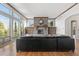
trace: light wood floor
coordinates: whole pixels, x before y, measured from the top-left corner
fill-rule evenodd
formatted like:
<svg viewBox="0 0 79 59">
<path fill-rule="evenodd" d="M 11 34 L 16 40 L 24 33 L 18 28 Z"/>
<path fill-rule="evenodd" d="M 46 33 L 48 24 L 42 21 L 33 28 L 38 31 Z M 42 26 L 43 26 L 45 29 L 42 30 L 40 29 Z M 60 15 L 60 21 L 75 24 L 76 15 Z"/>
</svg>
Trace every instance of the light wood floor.
<svg viewBox="0 0 79 59">
<path fill-rule="evenodd" d="M 72 51 L 66 52 L 19 52 L 15 54 L 18 56 L 79 56 L 79 40 L 77 38 L 76 43 L 74 54 Z"/>
<path fill-rule="evenodd" d="M 1 48 L 0 49 L 0 56 L 16 56 L 16 43 L 15 42 L 11 43 L 13 42 L 9 43 L 10 44 L 5 46 Z"/>
</svg>

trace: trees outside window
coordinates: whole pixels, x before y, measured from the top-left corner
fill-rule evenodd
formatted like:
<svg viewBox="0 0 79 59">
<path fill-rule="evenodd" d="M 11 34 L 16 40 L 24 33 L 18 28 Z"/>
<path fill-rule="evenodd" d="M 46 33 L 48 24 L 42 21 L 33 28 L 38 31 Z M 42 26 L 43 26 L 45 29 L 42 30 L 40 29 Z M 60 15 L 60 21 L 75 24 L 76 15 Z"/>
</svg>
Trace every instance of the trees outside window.
<svg viewBox="0 0 79 59">
<path fill-rule="evenodd" d="M 52 27 L 56 24 L 54 24 L 54 20 L 48 20 L 48 27 Z"/>
<path fill-rule="evenodd" d="M 0 15 L 0 37 L 8 37 L 9 35 L 9 19 L 7 17 Z"/>
<path fill-rule="evenodd" d="M 18 21 L 14 20 L 13 23 L 13 37 L 18 37 L 19 33 L 18 28 Z"/>
</svg>

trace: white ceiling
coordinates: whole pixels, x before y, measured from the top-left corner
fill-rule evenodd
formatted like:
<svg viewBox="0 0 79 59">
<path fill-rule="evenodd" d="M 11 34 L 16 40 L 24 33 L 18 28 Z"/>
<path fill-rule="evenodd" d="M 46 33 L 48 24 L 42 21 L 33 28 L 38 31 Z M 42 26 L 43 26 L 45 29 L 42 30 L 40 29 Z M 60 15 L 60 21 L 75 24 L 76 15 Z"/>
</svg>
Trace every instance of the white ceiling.
<svg viewBox="0 0 79 59">
<path fill-rule="evenodd" d="M 11 5 L 13 6 L 25 16 L 28 17 L 32 18 L 30 17 L 34 17 L 39 16 L 37 17 L 42 16 L 53 18 L 57 17 L 57 16 L 67 9 L 74 4 L 72 3 L 12 3 Z"/>
</svg>

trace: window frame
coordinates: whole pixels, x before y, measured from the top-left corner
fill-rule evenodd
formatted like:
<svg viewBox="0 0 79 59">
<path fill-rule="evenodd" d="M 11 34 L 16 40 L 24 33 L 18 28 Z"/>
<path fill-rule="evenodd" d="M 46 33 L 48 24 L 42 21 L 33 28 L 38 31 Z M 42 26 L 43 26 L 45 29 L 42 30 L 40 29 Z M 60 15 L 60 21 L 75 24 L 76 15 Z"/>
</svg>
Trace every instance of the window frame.
<svg viewBox="0 0 79 59">
<path fill-rule="evenodd" d="M 53 19 L 48 19 L 48 27 L 55 27 L 55 20 Z M 53 26 L 50 26 L 49 24 L 52 20 L 53 22 Z"/>
<path fill-rule="evenodd" d="M 24 23 L 20 21 L 23 19 L 20 18 L 25 18 L 23 16 L 16 11 L 14 11 L 15 10 L 6 3 L 0 3 L 4 5 L 4 7 L 5 7 L 11 10 L 10 14 L 0 10 L 0 15 L 4 16 L 5 17 L 9 18 L 9 40 L 12 40 L 13 38 L 13 20 L 16 19 L 14 20 L 18 21 L 18 23 L 22 23 L 22 24 Z M 14 17 L 13 14 L 15 12 L 18 16 L 18 18 Z M 4 41 L 3 39 L 3 43 L 6 43 Z M 21 27 L 20 24 L 19 27 Z M 24 34 L 24 33 L 23 32 L 23 34 Z M 5 39 L 5 38 L 4 37 L 4 39 Z"/>
</svg>

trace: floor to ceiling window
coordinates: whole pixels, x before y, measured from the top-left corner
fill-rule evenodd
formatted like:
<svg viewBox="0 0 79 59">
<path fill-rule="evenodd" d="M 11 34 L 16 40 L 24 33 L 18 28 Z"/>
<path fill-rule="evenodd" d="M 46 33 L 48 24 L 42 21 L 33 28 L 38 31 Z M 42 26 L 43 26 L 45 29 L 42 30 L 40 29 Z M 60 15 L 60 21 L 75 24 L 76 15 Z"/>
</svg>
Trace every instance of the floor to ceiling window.
<svg viewBox="0 0 79 59">
<path fill-rule="evenodd" d="M 20 17 L 25 18 L 23 16 L 19 14 L 16 10 L 14 12 L 14 9 L 8 5 L 4 3 L 5 4 L 1 3 L 0 4 L 0 48 L 2 44 L 3 46 L 5 43 L 10 41 L 13 40 L 16 38 L 20 37 L 23 33 L 24 34 L 23 30 L 24 32 L 24 28 L 23 26 L 24 24 L 23 23 L 25 22 L 20 22 L 24 20 L 19 18 L 22 18 Z M 13 38 L 14 38 L 14 39 L 13 39 Z"/>
<path fill-rule="evenodd" d="M 18 37 L 19 33 L 18 35 L 18 21 L 14 20 L 13 21 L 13 37 Z"/>
<path fill-rule="evenodd" d="M 13 13 L 13 16 L 17 19 L 13 19 L 13 37 L 18 38 L 20 35 L 20 20 L 19 16 L 15 13 Z"/>
<path fill-rule="evenodd" d="M 5 14 L 10 14 L 11 10 L 6 7 L 2 4 L 0 4 L 0 12 L 3 12 L 1 13 L 0 14 L 0 44 L 2 44 L 10 40 L 9 37 L 10 39 L 9 31 L 10 33 L 9 29 L 10 31 L 9 25 L 11 24 L 9 23 L 10 21 L 9 22 L 10 18 Z"/>
<path fill-rule="evenodd" d="M 5 37 L 9 36 L 9 18 L 4 16 L 0 15 L 0 37 Z"/>
<path fill-rule="evenodd" d="M 10 40 L 9 37 L 9 18 L 4 16 L 0 15 L 0 43 L 5 43 L 5 42 Z"/>
<path fill-rule="evenodd" d="M 21 36 L 23 36 L 25 32 L 25 30 L 24 32 L 26 26 L 26 22 L 25 20 L 24 22 L 22 18 L 20 25 L 20 32 Z"/>
</svg>

